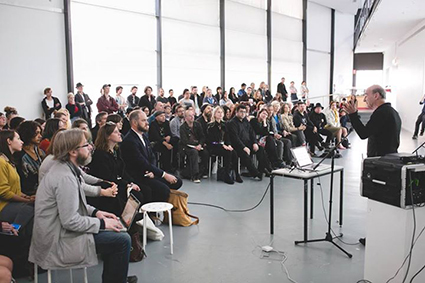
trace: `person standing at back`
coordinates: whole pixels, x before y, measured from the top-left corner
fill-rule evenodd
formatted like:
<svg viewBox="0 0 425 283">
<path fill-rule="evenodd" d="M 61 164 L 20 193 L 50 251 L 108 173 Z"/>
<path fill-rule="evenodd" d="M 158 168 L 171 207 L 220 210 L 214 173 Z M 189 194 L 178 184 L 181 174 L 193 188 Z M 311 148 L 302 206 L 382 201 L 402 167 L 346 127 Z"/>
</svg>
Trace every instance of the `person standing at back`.
<svg viewBox="0 0 425 283">
<path fill-rule="evenodd" d="M 91 129 L 92 124 L 91 123 L 91 115 L 92 111 L 91 106 L 93 102 L 88 95 L 89 94 L 84 93 L 83 89 L 84 85 L 81 83 L 77 83 L 76 86 L 77 92 L 75 95 L 75 102 L 79 104 L 80 104 L 82 111 L 82 118 L 88 122 L 88 125 Z"/>
<path fill-rule="evenodd" d="M 283 77 L 282 76 L 281 81 L 277 86 L 277 93 L 280 93 L 282 95 L 283 101 L 287 102 L 288 93 L 286 89 L 286 87 L 284 83 L 285 83 L 285 78 Z"/>
<path fill-rule="evenodd" d="M 361 139 L 368 139 L 367 152 L 368 157 L 382 156 L 388 154 L 397 152 L 400 143 L 401 121 L 400 117 L 397 111 L 392 107 L 390 103 L 386 103 L 386 92 L 380 85 L 371 85 L 366 91 L 364 101 L 373 112 L 369 120 L 366 125 L 361 122 L 358 113 L 357 99 L 352 99 L 343 105 L 343 107 L 349 115 L 353 127 Z M 366 238 L 362 238 L 358 240 L 364 245 L 366 244 Z"/>
</svg>

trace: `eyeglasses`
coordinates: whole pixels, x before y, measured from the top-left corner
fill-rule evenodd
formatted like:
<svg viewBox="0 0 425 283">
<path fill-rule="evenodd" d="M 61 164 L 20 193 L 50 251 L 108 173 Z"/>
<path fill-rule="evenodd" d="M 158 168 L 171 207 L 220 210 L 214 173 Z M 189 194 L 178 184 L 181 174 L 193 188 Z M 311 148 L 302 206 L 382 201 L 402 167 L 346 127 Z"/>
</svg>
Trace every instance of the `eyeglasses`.
<svg viewBox="0 0 425 283">
<path fill-rule="evenodd" d="M 87 143 L 81 146 L 76 147 L 76 150 L 82 148 L 89 147 L 89 145 L 92 149 L 93 151 L 95 148 L 95 147 L 93 143 Z"/>
</svg>

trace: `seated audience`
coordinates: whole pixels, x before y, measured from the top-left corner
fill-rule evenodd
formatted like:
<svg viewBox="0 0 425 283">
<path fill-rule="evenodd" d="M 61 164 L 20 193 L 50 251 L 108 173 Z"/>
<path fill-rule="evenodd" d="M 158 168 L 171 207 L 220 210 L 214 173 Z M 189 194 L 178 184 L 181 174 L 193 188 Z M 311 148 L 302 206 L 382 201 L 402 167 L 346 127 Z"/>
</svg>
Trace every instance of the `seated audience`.
<svg viewBox="0 0 425 283">
<path fill-rule="evenodd" d="M 293 138 L 291 133 L 286 131 L 281 127 L 277 127 L 276 120 L 273 115 L 279 115 L 279 109 L 272 105 L 268 105 L 267 107 L 269 114 L 268 121 L 271 126 L 271 133 L 273 133 L 273 136 L 277 145 L 277 150 L 278 158 L 284 160 L 287 165 L 292 164 L 292 154 L 290 149 L 293 147 L 292 138 Z"/>
<path fill-rule="evenodd" d="M 72 124 L 70 121 L 70 118 L 69 113 L 67 109 L 61 108 L 54 114 L 54 118 L 57 118 L 61 120 L 63 124 L 65 129 L 70 129 Z"/>
<path fill-rule="evenodd" d="M 18 116 L 18 112 L 17 111 L 14 107 L 6 106 L 4 109 L 5 114 L 6 118 L 6 125 L 5 129 L 11 129 L 10 125 L 11 119 Z"/>
<path fill-rule="evenodd" d="M 151 112 L 149 108 L 150 107 L 144 106 L 142 107 L 137 107 L 134 109 L 138 108 L 142 110 L 146 115 L 148 117 L 149 117 Z"/>
<path fill-rule="evenodd" d="M 218 86 L 216 89 L 216 94 L 214 96 L 217 103 L 221 102 L 220 101 L 223 97 L 223 91 L 222 87 Z"/>
<path fill-rule="evenodd" d="M 34 121 L 40 124 L 41 127 L 43 132 L 44 132 L 46 122 L 47 121 L 41 118 L 36 118 Z"/>
<path fill-rule="evenodd" d="M 318 150 L 323 150 L 323 148 L 320 144 L 321 138 L 318 130 L 309 118 L 308 114 L 306 110 L 306 105 L 303 101 L 299 101 L 297 109 L 294 114 L 293 117 L 294 126 L 298 128 L 302 125 L 305 127 L 304 133 L 307 141 L 309 145 L 310 153 L 311 156 L 316 156 L 315 151 L 316 146 L 320 149 Z"/>
<path fill-rule="evenodd" d="M 91 133 L 89 127 L 88 122 L 85 120 L 81 118 L 77 119 L 72 123 L 72 128 L 78 128 L 84 131 L 84 132 L 88 132 Z"/>
<path fill-rule="evenodd" d="M 138 105 L 135 109 L 131 108 L 130 107 L 126 109 L 124 119 L 123 117 L 122 123 L 123 123 L 121 132 L 123 136 L 125 136 L 131 128 L 130 123 L 128 118 L 130 113 L 134 110 L 139 109 Z"/>
<path fill-rule="evenodd" d="M 205 96 L 203 100 L 203 104 L 217 105 L 218 103 L 218 102 L 214 96 L 212 95 L 212 91 L 211 89 L 207 89 L 206 92 Z"/>
<path fill-rule="evenodd" d="M 42 100 L 41 104 L 44 112 L 45 119 L 52 118 L 52 114 L 53 114 L 62 107 L 62 106 L 58 98 L 52 96 L 52 89 L 50 88 L 44 88 L 44 93 L 46 97 Z"/>
<path fill-rule="evenodd" d="M 107 120 L 108 114 L 107 112 L 100 112 L 96 115 L 95 119 L 96 125 L 95 127 L 91 129 L 92 138 L 94 142 L 95 142 L 97 135 L 98 132 L 101 127 L 104 126 Z"/>
<path fill-rule="evenodd" d="M 281 158 L 283 150 L 283 143 L 279 139 L 275 139 L 274 134 L 271 123 L 270 124 L 268 120 L 269 114 L 268 108 L 262 108 L 255 117 L 250 120 L 250 124 L 255 133 L 259 140 L 258 144 L 265 149 L 268 157 L 267 163 L 269 159 L 273 168 L 279 168 L 283 167 L 283 162 Z M 280 155 L 278 152 L 278 147 L 280 147 Z M 281 137 L 278 133 L 277 135 Z"/>
<path fill-rule="evenodd" d="M 140 99 L 139 98 L 136 94 L 137 94 L 138 88 L 137 86 L 133 86 L 131 89 L 131 93 L 127 98 L 127 106 L 130 108 L 134 108 L 138 106 L 139 104 Z"/>
<path fill-rule="evenodd" d="M 142 184 L 149 188 L 143 192 L 145 203 L 147 203 L 155 201 L 164 202 L 168 201 L 170 189 L 179 189 L 182 185 L 181 179 L 166 172 L 156 166 L 156 161 L 155 156 L 150 146 L 150 142 L 146 136 L 148 132 L 149 127 L 146 114 L 140 110 L 131 111 L 129 118 L 131 126 L 131 129 L 123 140 L 120 147 L 127 171 L 137 184 Z"/>
<path fill-rule="evenodd" d="M 242 102 L 240 101 L 252 102 L 253 100 L 252 88 L 251 87 L 247 87 L 246 92 L 240 97 L 239 101 Z"/>
<path fill-rule="evenodd" d="M 212 112 L 213 108 L 212 105 L 208 104 L 203 104 L 201 107 L 201 114 L 199 118 L 195 120 L 202 126 L 202 129 L 204 137 L 208 136 L 207 135 L 207 132 L 208 124 L 211 120 Z M 204 146 L 204 144 L 201 145 Z"/>
<path fill-rule="evenodd" d="M 42 131 L 42 139 L 39 146 L 44 152 L 46 152 L 48 147 L 49 147 L 51 139 L 58 129 L 63 128 L 64 130 L 64 126 L 61 120 L 57 118 L 51 118 L 47 120 L 46 125 L 44 131 Z"/>
<path fill-rule="evenodd" d="M 21 191 L 28 195 L 35 195 L 38 185 L 38 171 L 43 159 L 44 159 L 45 155 L 44 151 L 39 148 L 42 136 L 42 130 L 40 125 L 33 121 L 24 121 L 18 128 L 18 133 L 24 144 L 23 146 L 23 150 L 15 153 L 14 157 L 16 161 L 16 166 L 20 177 Z"/>
<path fill-rule="evenodd" d="M 154 105 L 154 107 L 152 111 L 151 112 L 151 116 L 148 117 L 148 123 L 151 124 L 155 119 L 155 115 L 153 115 L 157 112 L 164 112 L 164 104 L 161 102 L 156 102 Z"/>
<path fill-rule="evenodd" d="M 290 106 L 288 103 L 284 103 L 284 104 L 281 109 L 281 121 L 280 119 L 282 131 L 283 130 L 290 133 L 291 133 L 292 143 L 292 144 L 297 146 L 301 146 L 306 144 L 305 136 L 303 131 L 307 128 L 303 125 L 298 126 L 300 127 L 295 127 L 294 123 L 293 122 L 293 116 L 290 111 L 291 111 Z"/>
<path fill-rule="evenodd" d="M 0 113 L 0 131 L 4 129 L 6 129 L 7 124 L 7 120 L 5 115 L 1 112 Z"/>
<path fill-rule="evenodd" d="M 221 106 L 230 105 L 234 104 L 232 100 L 229 97 L 228 99 L 228 94 L 226 90 L 223 94 L 222 98 L 220 99 L 219 104 Z"/>
<path fill-rule="evenodd" d="M 38 192 L 35 206 L 34 229 L 30 251 L 29 260 L 44 269 L 79 268 L 96 265 L 98 262 L 96 253 L 101 253 L 104 264 L 102 282 L 121 283 L 129 282 L 127 276 L 131 243 L 130 236 L 126 233 L 117 233 L 122 226 L 115 215 L 97 209 L 85 203 L 85 192 L 81 188 L 81 184 L 85 182 L 81 177 L 81 171 L 78 166 L 86 166 L 90 161 L 92 148 L 84 136 L 84 132 L 78 129 L 73 129 L 59 132 L 53 145 L 53 154 L 56 160 L 60 161 L 53 166 L 42 180 Z M 68 235 L 63 238 L 59 235 Z M 132 278 L 133 283 L 137 278 Z"/>
<path fill-rule="evenodd" d="M 207 149 L 203 146 L 205 143 L 205 138 L 201 124 L 195 120 L 195 115 L 193 111 L 187 110 L 185 113 L 185 122 L 181 125 L 180 130 L 180 145 L 183 152 L 188 158 L 188 162 L 191 180 L 195 183 L 200 183 L 200 178 L 207 172 L 208 168 L 208 161 L 209 155 Z M 199 157 L 201 160 L 201 164 L 199 164 Z"/>
<path fill-rule="evenodd" d="M 315 126 L 320 134 L 326 136 L 326 142 L 324 145 L 325 147 L 329 147 L 331 141 L 334 135 L 330 130 L 326 129 L 327 123 L 326 117 L 324 113 L 322 113 L 323 107 L 320 103 L 316 103 L 312 112 L 310 112 L 309 117 L 312 122 Z M 336 133 L 341 130 L 340 129 L 336 129 L 335 133 Z"/>
<path fill-rule="evenodd" d="M 149 108 L 150 113 L 152 113 L 152 111 L 154 108 L 156 101 L 156 100 L 153 94 L 152 93 L 152 89 L 150 86 L 146 86 L 144 90 L 145 95 L 144 95 L 140 98 L 138 106 L 141 107 L 145 106 Z"/>
<path fill-rule="evenodd" d="M 99 98 L 96 105 L 97 105 L 98 110 L 99 114 L 101 112 L 105 112 L 108 114 L 114 113 L 118 111 L 119 107 L 117 103 L 114 98 L 112 98 L 109 94 L 111 85 L 109 84 L 105 84 L 102 86 L 101 93 L 102 94 Z"/>
<path fill-rule="evenodd" d="M 207 87 L 205 86 L 201 89 L 204 91 L 200 94 L 198 94 L 198 90 L 197 86 L 191 86 L 191 89 L 190 98 L 193 102 L 193 106 L 195 111 L 195 117 L 198 117 L 201 113 L 200 109 L 203 104 L 204 96 L 205 98 L 205 93 L 207 89 Z M 186 111 L 190 105 L 188 105 L 186 104 Z M 184 92 L 183 95 L 184 97 Z"/>
<path fill-rule="evenodd" d="M 75 97 L 73 93 L 69 93 L 67 97 L 68 98 L 68 102 L 66 106 L 66 108 L 70 114 L 70 117 L 71 123 L 75 120 L 82 117 L 82 111 L 81 106 L 80 104 L 75 102 Z"/>
<path fill-rule="evenodd" d="M 21 123 L 25 121 L 25 119 L 24 118 L 19 116 L 14 116 L 16 117 L 13 117 L 10 121 L 8 129 L 15 130 L 18 128 Z"/>
<path fill-rule="evenodd" d="M 233 103 L 234 104 L 238 102 L 239 100 L 239 99 L 236 93 L 235 92 L 235 88 L 233 87 L 232 86 L 229 90 L 228 96 L 229 98 Z"/>
<path fill-rule="evenodd" d="M 238 163 L 238 158 L 236 152 L 231 145 L 230 138 L 225 122 L 223 121 L 224 113 L 222 107 L 216 107 L 213 111 L 211 121 L 208 125 L 207 134 L 207 145 L 208 151 L 211 155 L 222 156 L 223 158 L 223 165 L 226 174 L 224 180 L 227 184 L 232 184 L 235 182 L 242 183 L 243 181 L 240 175 Z M 233 169 L 235 178 L 233 179 L 231 173 Z"/>
<path fill-rule="evenodd" d="M 160 166 L 164 171 L 169 172 L 173 171 L 171 163 L 172 153 L 176 156 L 175 154 L 177 150 L 173 150 L 178 142 L 178 138 L 173 138 L 171 132 L 170 128 L 170 124 L 165 117 L 165 113 L 161 111 L 157 111 L 152 116 L 156 118 L 150 123 L 149 130 L 149 139 L 151 143 L 152 148 L 159 154 L 159 160 Z"/>
<path fill-rule="evenodd" d="M 190 97 L 190 93 L 188 89 L 184 89 L 183 94 L 183 98 L 179 100 L 179 104 L 187 108 L 191 106 L 194 107 L 194 102 Z"/>
<path fill-rule="evenodd" d="M 173 118 L 172 113 L 171 107 L 169 103 L 168 103 L 164 105 L 164 110 L 165 116 L 167 121 L 169 121 Z"/>
<path fill-rule="evenodd" d="M 255 137 L 255 133 L 251 126 L 246 118 L 247 110 L 244 105 L 238 105 L 235 110 L 236 114 L 227 124 L 228 129 L 232 146 L 240 159 L 242 165 L 246 166 L 251 176 L 258 180 L 262 180 L 263 176 L 263 172 L 269 173 L 269 168 L 266 169 L 267 165 L 266 158 L 263 148 L 259 146 Z M 258 169 L 255 167 L 250 154 L 256 154 L 258 161 Z"/>
<path fill-rule="evenodd" d="M 117 198 L 109 198 L 103 197 L 94 199 L 90 199 L 89 203 L 96 206 L 96 208 L 119 215 L 121 215 L 128 197 L 127 190 L 131 188 L 131 192 L 138 198 L 141 203 L 145 203 L 142 195 L 143 191 L 149 190 L 132 182 L 131 176 L 127 173 L 124 162 L 121 156 L 121 152 L 118 146 L 122 141 L 121 135 L 116 124 L 112 122 L 107 122 L 99 131 L 95 145 L 96 149 L 93 154 L 91 163 L 87 166 L 90 168 L 90 174 L 96 177 L 116 184 L 118 188 Z M 144 189 L 141 191 L 140 187 Z"/>
<path fill-rule="evenodd" d="M 123 127 L 123 118 L 118 114 L 109 114 L 107 117 L 107 122 L 111 122 L 115 123 L 120 133 Z"/>
<path fill-rule="evenodd" d="M 338 148 L 341 149 L 345 149 L 341 142 L 341 137 L 346 137 L 348 133 L 348 132 L 346 128 L 341 126 L 339 114 L 337 107 L 337 103 L 333 100 L 330 104 L 330 106 L 325 112 L 326 117 L 327 125 L 325 125 L 325 129 L 328 130 L 333 133 L 333 136 L 337 138 L 336 139 L 337 143 L 340 143 Z"/>
<path fill-rule="evenodd" d="M 20 177 L 16 169 L 16 165 L 14 159 L 14 154 L 21 151 L 23 143 L 20 139 L 19 134 L 12 130 L 4 130 L 0 132 L 0 222 L 2 222 L 2 228 L 11 231 L 10 223 L 22 225 L 18 233 L 13 233 L 20 236 L 16 239 L 14 237 L 6 236 L 1 239 L 1 253 L 11 258 L 18 263 L 21 269 L 25 269 L 27 261 L 30 242 L 33 226 L 34 206 L 35 196 L 29 196 L 21 191 Z"/>
<path fill-rule="evenodd" d="M 244 83 L 241 84 L 241 89 L 239 90 L 237 94 L 238 100 L 239 101 L 241 101 L 241 97 L 246 94 L 245 87 L 246 89 L 246 84 Z"/>
<path fill-rule="evenodd" d="M 0 256 L 0 283 L 12 283 L 17 282 L 12 278 L 13 264 L 13 263 L 11 259 L 5 256 L 1 255 Z M 2 231 L 1 226 L 2 223 L 0 221 L 0 232 Z"/>
</svg>

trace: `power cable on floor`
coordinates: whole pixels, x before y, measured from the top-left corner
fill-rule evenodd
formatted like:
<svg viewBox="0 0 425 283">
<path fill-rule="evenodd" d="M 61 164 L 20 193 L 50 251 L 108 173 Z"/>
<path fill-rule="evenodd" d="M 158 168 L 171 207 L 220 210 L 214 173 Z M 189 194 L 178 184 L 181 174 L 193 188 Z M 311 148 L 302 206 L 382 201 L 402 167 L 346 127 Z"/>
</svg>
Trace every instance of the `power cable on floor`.
<svg viewBox="0 0 425 283">
<path fill-rule="evenodd" d="M 227 212 L 236 212 L 238 213 L 251 211 L 258 207 L 263 201 L 270 187 L 270 184 L 269 184 L 266 189 L 263 195 L 260 200 L 255 206 L 251 207 L 252 208 L 237 210 L 239 209 L 227 209 L 217 205 L 205 203 L 193 202 L 188 202 L 188 204 L 195 205 L 211 207 L 215 208 L 220 209 Z"/>
</svg>

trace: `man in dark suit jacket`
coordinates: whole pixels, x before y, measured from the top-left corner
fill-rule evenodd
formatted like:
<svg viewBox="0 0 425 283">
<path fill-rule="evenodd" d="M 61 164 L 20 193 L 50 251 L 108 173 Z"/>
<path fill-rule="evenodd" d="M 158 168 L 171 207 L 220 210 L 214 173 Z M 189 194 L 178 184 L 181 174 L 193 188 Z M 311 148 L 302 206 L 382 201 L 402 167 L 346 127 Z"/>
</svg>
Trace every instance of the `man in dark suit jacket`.
<svg viewBox="0 0 425 283">
<path fill-rule="evenodd" d="M 77 91 L 75 95 L 75 102 L 79 104 L 80 104 L 82 111 L 82 115 L 81 117 L 88 122 L 88 126 L 91 128 L 92 127 L 91 120 L 91 115 L 92 111 L 91 106 L 93 102 L 88 95 L 84 93 L 83 89 L 84 85 L 81 83 L 77 83 L 76 87 Z"/>
<path fill-rule="evenodd" d="M 277 92 L 282 94 L 282 97 L 284 101 L 287 101 L 288 93 L 286 89 L 286 87 L 284 83 L 286 78 L 282 77 L 281 81 L 277 86 Z"/>
<path fill-rule="evenodd" d="M 145 135 L 149 131 L 149 126 L 146 114 L 140 110 L 136 110 L 131 113 L 129 117 L 131 128 L 123 140 L 120 146 L 125 164 L 131 177 L 135 179 L 136 183 L 140 183 L 145 185 L 149 188 L 142 191 L 142 192 L 146 199 L 146 202 L 166 202 L 169 197 L 170 189 L 178 190 L 182 185 L 181 179 L 166 172 L 156 166 L 156 158 L 150 146 L 150 142 Z"/>
<path fill-rule="evenodd" d="M 153 109 L 156 103 L 156 100 L 153 94 L 152 93 L 152 89 L 150 86 L 146 86 L 144 90 L 145 94 L 140 99 L 138 104 L 141 108 L 145 106 L 149 108 L 150 113 L 152 113 L 152 109 Z"/>
</svg>

